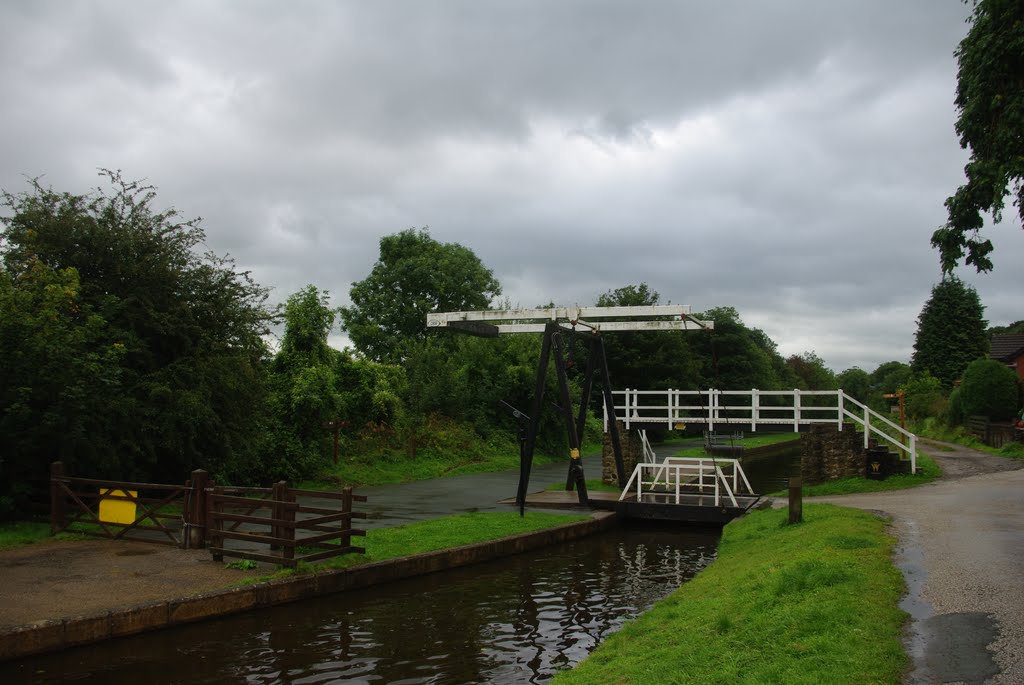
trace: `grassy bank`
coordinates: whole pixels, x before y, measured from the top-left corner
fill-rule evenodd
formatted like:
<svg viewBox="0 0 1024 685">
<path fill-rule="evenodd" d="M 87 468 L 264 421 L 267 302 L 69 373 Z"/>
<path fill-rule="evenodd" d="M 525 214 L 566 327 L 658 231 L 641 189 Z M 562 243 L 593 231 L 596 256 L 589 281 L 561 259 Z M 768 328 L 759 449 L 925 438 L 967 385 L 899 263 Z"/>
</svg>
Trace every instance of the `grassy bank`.
<svg viewBox="0 0 1024 685">
<path fill-rule="evenodd" d="M 496 434 L 484 440 L 471 427 L 435 416 L 429 424 L 419 445 L 413 450 L 399 442 L 395 436 L 387 434 L 376 435 L 368 434 L 349 442 L 341 451 L 338 464 L 332 464 L 315 478 L 299 484 L 305 489 L 335 489 L 341 484 L 358 487 L 410 482 L 465 474 L 515 470 L 519 468 L 519 444 L 510 430 L 507 434 Z M 532 463 L 540 465 L 569 459 L 567 451 L 553 453 L 538 447 Z M 596 428 L 589 431 L 582 450 L 584 455 L 600 453 L 601 437 Z"/>
<path fill-rule="evenodd" d="M 693 683 L 804 683 L 857 684 L 898 682 L 907 664 L 900 637 L 905 614 L 896 607 L 904 588 L 901 575 L 891 562 L 893 539 L 885 534 L 885 522 L 865 512 L 826 505 L 806 504 L 804 524 L 786 525 L 786 510 L 762 510 L 726 526 L 716 560 L 689 583 L 611 637 L 575 669 L 558 674 L 553 685 Z"/>
<path fill-rule="evenodd" d="M 847 478 L 803 487 L 804 496 L 818 496 L 850 494 L 905 489 L 919 486 L 933 481 L 942 475 L 941 469 L 932 458 L 918 451 L 917 460 L 918 473 L 914 474 L 902 474 L 889 476 L 884 480 L 872 480 L 862 477 Z"/>
<path fill-rule="evenodd" d="M 960 445 L 966 447 L 1002 457 L 1014 459 L 1024 459 L 1024 443 L 1018 442 L 1011 442 L 997 448 L 985 444 L 959 426 L 952 428 L 933 419 L 929 419 L 912 426 L 914 432 L 922 438 Z M 943 449 L 940 445 L 935 447 Z"/>
<path fill-rule="evenodd" d="M 353 544 L 364 547 L 366 553 L 347 555 L 313 565 L 301 564 L 295 569 L 286 569 L 270 575 L 246 578 L 243 583 L 251 583 L 324 569 L 348 568 L 353 566 L 494 540 L 580 521 L 587 519 L 589 515 L 528 512 L 522 517 L 516 512 L 475 512 L 415 522 L 395 527 L 368 530 L 364 538 L 353 538 Z"/>
<path fill-rule="evenodd" d="M 795 442 L 799 440 L 799 433 L 785 433 L 755 434 L 745 434 L 744 439 L 736 444 L 741 445 L 747 450 L 790 442 Z M 680 457 L 703 457 L 707 455 L 702 444 L 694 446 L 682 449 L 674 453 L 673 456 Z"/>
</svg>

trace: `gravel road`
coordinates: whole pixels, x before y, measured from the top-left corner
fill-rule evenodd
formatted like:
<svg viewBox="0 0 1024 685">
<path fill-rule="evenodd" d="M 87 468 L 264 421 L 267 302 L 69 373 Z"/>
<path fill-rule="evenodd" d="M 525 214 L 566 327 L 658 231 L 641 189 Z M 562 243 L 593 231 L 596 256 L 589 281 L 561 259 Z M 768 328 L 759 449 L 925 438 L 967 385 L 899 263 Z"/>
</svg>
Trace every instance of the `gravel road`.
<svg viewBox="0 0 1024 685">
<path fill-rule="evenodd" d="M 907 644 L 915 666 L 905 681 L 909 685 L 947 683 L 1024 685 L 1024 462 L 1001 458 L 954 445 L 926 442 L 919 448 L 938 462 L 946 475 L 934 483 L 909 490 L 810 499 L 883 512 L 892 517 L 898 541 L 897 561 L 904 573 L 909 591 L 903 606 L 913 617 Z"/>
</svg>

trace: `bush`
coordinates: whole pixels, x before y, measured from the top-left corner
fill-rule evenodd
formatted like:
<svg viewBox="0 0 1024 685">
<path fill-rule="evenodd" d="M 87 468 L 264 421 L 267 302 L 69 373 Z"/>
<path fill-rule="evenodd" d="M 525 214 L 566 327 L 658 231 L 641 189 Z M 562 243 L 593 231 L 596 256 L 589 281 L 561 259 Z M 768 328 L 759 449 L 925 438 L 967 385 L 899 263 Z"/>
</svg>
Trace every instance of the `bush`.
<svg viewBox="0 0 1024 685">
<path fill-rule="evenodd" d="M 1001 363 L 988 358 L 974 360 L 965 370 L 960 389 L 963 416 L 986 416 L 993 421 L 1005 421 L 1012 418 L 1017 408 L 1018 396 L 1017 380 L 1013 371 Z"/>
<path fill-rule="evenodd" d="M 963 425 L 965 417 L 960 389 L 956 387 L 950 395 L 948 402 L 947 421 L 948 425 L 952 426 Z"/>
<path fill-rule="evenodd" d="M 910 381 L 905 388 L 905 410 L 908 417 L 918 420 L 928 417 L 944 416 L 946 412 L 946 401 L 942 389 L 941 381 L 927 373 Z"/>
</svg>

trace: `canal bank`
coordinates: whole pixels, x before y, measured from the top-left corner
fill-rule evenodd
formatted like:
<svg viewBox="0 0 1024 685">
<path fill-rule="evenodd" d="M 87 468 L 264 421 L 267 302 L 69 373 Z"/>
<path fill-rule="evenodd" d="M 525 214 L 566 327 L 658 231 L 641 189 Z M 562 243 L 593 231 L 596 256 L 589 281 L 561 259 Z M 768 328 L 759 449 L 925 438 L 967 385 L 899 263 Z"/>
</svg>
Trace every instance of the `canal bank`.
<svg viewBox="0 0 1024 685">
<path fill-rule="evenodd" d="M 238 578 L 220 564 L 209 561 L 207 552 L 167 549 L 158 557 L 153 546 L 138 542 L 71 542 L 52 547 L 26 548 L 0 555 L 0 567 L 7 567 L 0 593 L 0 604 L 4 609 L 0 623 L 0 661 L 228 615 L 336 593 L 493 560 L 599 533 L 615 525 L 614 515 L 596 511 L 585 520 L 500 539 L 340 569 L 330 569 L 237 587 Z M 50 556 L 47 565 L 57 564 L 62 575 L 71 581 L 89 572 L 80 566 L 99 561 L 101 554 L 125 560 L 118 574 L 78 587 L 74 591 L 39 582 L 31 561 Z M 145 586 L 143 565 L 164 564 L 157 581 L 140 591 L 151 600 L 126 604 L 126 586 Z M 206 561 L 202 582 L 208 589 L 196 594 L 196 562 Z M 17 574 L 12 571 L 20 566 L 25 572 Z M 229 586 L 209 587 L 218 582 Z M 94 609 L 83 613 L 83 605 Z"/>
<path fill-rule="evenodd" d="M 694 576 L 714 558 L 719 532 L 619 524 L 602 533 L 476 564 L 364 588 L 188 624 L 0 664 L 0 682 L 44 684 L 89 680 L 116 685 L 152 681 L 155 673 L 163 683 L 390 682 L 417 683 L 542 683 L 580 661 L 608 636 Z"/>
</svg>

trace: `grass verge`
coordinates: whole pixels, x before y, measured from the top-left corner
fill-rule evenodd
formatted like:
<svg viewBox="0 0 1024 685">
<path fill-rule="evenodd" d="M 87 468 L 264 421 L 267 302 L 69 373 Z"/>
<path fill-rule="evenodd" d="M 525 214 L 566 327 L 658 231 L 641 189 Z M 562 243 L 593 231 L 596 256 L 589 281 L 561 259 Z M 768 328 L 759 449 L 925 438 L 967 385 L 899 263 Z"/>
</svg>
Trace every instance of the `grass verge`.
<svg viewBox="0 0 1024 685">
<path fill-rule="evenodd" d="M 941 469 L 933 459 L 918 451 L 917 460 L 918 473 L 912 475 L 908 474 L 891 475 L 884 480 L 872 480 L 861 477 L 856 477 L 837 480 L 804 487 L 803 494 L 808 497 L 813 496 L 838 495 L 905 489 L 919 486 L 934 481 L 942 475 Z M 775 494 L 786 494 L 782 492 Z"/>
<path fill-rule="evenodd" d="M 88 537 L 72 532 L 59 534 L 53 537 L 50 532 L 50 525 L 46 523 L 23 521 L 16 521 L 7 523 L 0 523 L 0 550 L 8 550 L 33 544 L 55 540 L 84 540 Z"/>
<path fill-rule="evenodd" d="M 1009 442 L 998 448 L 987 445 L 972 435 L 965 432 L 963 428 L 959 426 L 951 428 L 933 419 L 928 419 L 913 426 L 914 432 L 922 438 L 941 441 L 955 444 L 1002 457 L 1014 459 L 1024 459 L 1024 443 L 1018 442 Z M 937 449 L 946 450 L 950 449 L 936 444 Z"/>
<path fill-rule="evenodd" d="M 420 447 L 413 457 L 405 450 L 388 445 L 387 441 L 367 439 L 356 443 L 349 454 L 341 456 L 337 465 L 332 465 L 314 479 L 301 482 L 298 487 L 306 489 L 337 489 L 340 484 L 357 487 L 409 482 L 468 474 L 515 470 L 520 466 L 519 444 L 506 436 L 495 436 L 488 440 L 482 440 L 471 430 L 463 426 L 443 424 L 435 432 L 433 443 Z M 567 460 L 567 454 L 553 455 L 537 451 L 534 456 L 535 465 Z M 601 443 L 593 437 L 583 445 L 584 456 L 600 453 Z"/>
<path fill-rule="evenodd" d="M 366 554 L 342 556 L 319 564 L 301 564 L 295 569 L 285 569 L 270 575 L 247 578 L 242 582 L 246 584 L 320 570 L 345 568 L 375 562 L 499 539 L 588 519 L 589 515 L 559 514 L 540 512 L 528 512 L 521 518 L 517 512 L 475 512 L 416 522 L 396 527 L 368 530 L 364 539 L 354 538 L 352 543 L 366 548 Z"/>
<path fill-rule="evenodd" d="M 674 683 L 800 683 L 861 684 L 899 682 L 908 662 L 901 643 L 901 627 L 906 616 L 897 606 L 904 587 L 901 574 L 891 563 L 892 538 L 885 533 L 885 521 L 865 512 L 822 504 L 806 504 L 803 524 L 787 525 L 786 510 L 761 510 L 726 525 L 716 560 L 691 581 L 605 641 L 575 669 L 557 674 L 552 685 L 578 685 Z"/>
</svg>

